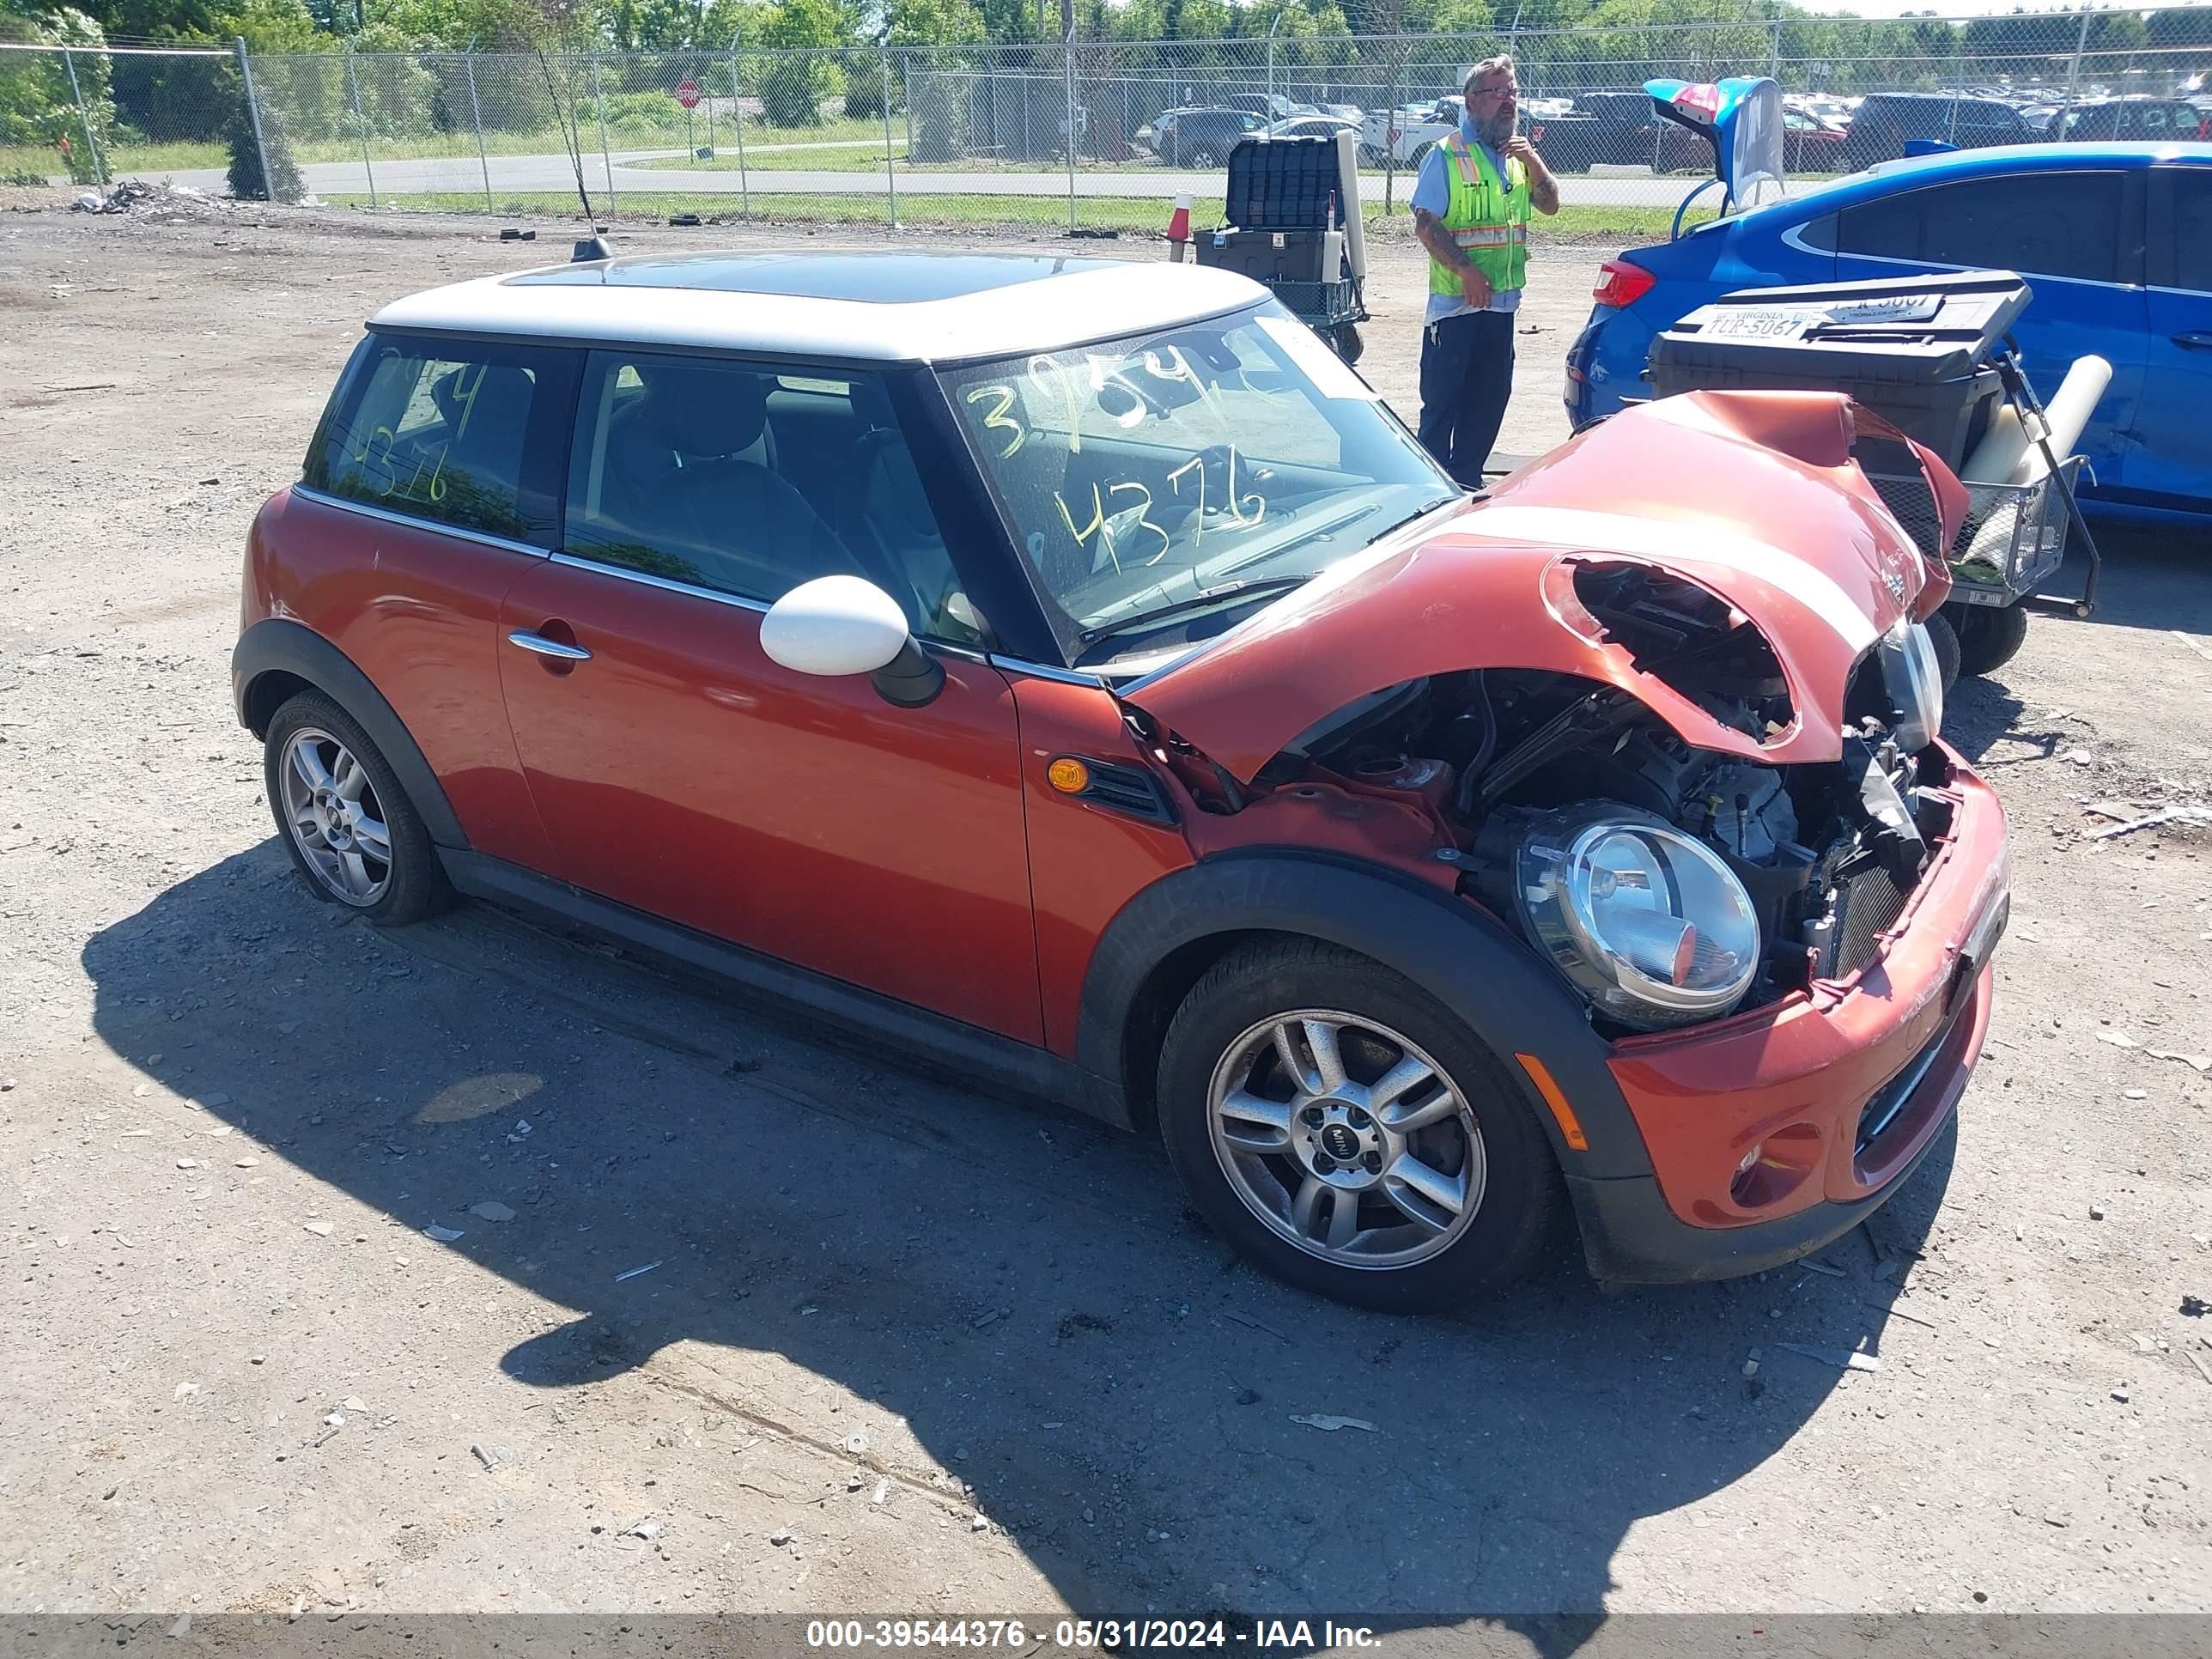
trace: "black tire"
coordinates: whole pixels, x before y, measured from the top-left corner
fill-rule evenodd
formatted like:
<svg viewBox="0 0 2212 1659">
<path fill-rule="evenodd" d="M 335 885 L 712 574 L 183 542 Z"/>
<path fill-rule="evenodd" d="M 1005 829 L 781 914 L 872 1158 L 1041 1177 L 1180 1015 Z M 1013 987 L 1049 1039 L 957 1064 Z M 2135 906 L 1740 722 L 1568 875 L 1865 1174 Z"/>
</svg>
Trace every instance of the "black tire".
<svg viewBox="0 0 2212 1659">
<path fill-rule="evenodd" d="M 1352 1304 L 1395 1313 L 1440 1312 L 1492 1294 L 1527 1273 L 1555 1223 L 1563 1189 L 1553 1152 L 1521 1091 L 1498 1060 L 1436 1000 L 1397 973 L 1358 954 L 1310 940 L 1275 939 L 1241 947 L 1224 957 L 1193 988 L 1172 1021 L 1163 1045 L 1158 1073 L 1159 1126 L 1171 1160 L 1194 1202 L 1212 1227 L 1257 1267 L 1294 1286 Z M 1341 1265 L 1301 1248 L 1274 1231 L 1237 1190 L 1216 1150 L 1208 1115 L 1214 1073 L 1259 1025 L 1279 1015 L 1306 1009 L 1334 1010 L 1387 1027 L 1421 1048 L 1472 1111 L 1484 1159 L 1483 1184 L 1472 1216 L 1443 1249 L 1408 1266 L 1367 1267 Z"/>
<path fill-rule="evenodd" d="M 1364 353 L 1364 341 L 1356 325 L 1349 323 L 1337 325 L 1331 332 L 1330 342 L 1336 353 L 1347 366 L 1356 365 Z"/>
<path fill-rule="evenodd" d="M 1220 165 L 1215 156 L 1213 150 L 1208 146 L 1201 146 L 1193 150 L 1188 159 L 1188 165 L 1197 169 L 1210 170 Z"/>
<path fill-rule="evenodd" d="M 1960 640 L 1949 617 L 1948 607 L 1930 616 L 1925 624 L 1936 655 L 1942 689 L 1948 693 L 1955 684 L 1960 672 Z"/>
<path fill-rule="evenodd" d="M 426 828 L 382 754 L 359 724 L 322 692 L 301 692 L 282 705 L 270 722 L 264 745 L 264 783 L 280 839 L 307 887 L 320 899 L 355 909 L 377 927 L 399 927 L 423 920 L 450 906 L 454 896 Z M 286 758 L 296 735 L 313 742 L 316 733 L 333 741 L 357 760 L 368 782 L 361 798 L 370 816 L 385 826 L 389 857 L 381 860 L 365 852 L 363 866 L 373 874 L 379 861 L 384 865 L 384 878 L 368 895 L 349 896 L 334 884 L 336 878 L 312 861 L 286 807 Z M 331 750 L 318 744 L 318 754 L 326 757 Z"/>
<path fill-rule="evenodd" d="M 1978 676 L 1990 673 L 2008 663 L 2024 646 L 2029 620 L 2024 604 L 2016 604 L 2005 607 L 1963 607 L 1959 629 L 1960 662 L 1964 672 Z"/>
</svg>

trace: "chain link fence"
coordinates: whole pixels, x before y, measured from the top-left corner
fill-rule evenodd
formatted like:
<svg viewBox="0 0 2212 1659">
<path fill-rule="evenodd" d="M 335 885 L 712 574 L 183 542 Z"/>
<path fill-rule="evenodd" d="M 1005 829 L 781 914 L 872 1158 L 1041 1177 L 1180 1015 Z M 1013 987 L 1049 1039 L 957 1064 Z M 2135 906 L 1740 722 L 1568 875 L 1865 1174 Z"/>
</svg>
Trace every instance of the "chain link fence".
<svg viewBox="0 0 2212 1659">
<path fill-rule="evenodd" d="M 235 49 L 133 49 L 11 41 L 0 35 L 0 183 L 73 183 L 99 190 L 125 175 L 174 175 L 214 192 L 230 190 L 230 140 L 245 134 L 252 116 L 244 91 L 245 59 Z M 246 194 L 262 194 L 258 169 L 237 182 Z"/>
<path fill-rule="evenodd" d="M 1469 63 L 1510 51 L 1519 66 L 1522 128 L 1560 180 L 1569 213 L 1624 232 L 1669 214 L 1711 165 L 1699 140 L 1654 116 L 1644 81 L 1769 74 L 1784 88 L 1791 178 L 1813 181 L 1893 157 L 1913 138 L 1972 144 L 2212 136 L 2212 3 L 2142 9 L 1881 21 L 1799 13 L 1680 26 L 1185 41 L 613 53 L 135 52 L 0 42 L 0 176 L 69 176 L 96 186 L 129 173 L 257 198 L 504 215 L 574 214 L 580 185 L 595 215 L 1030 225 L 1042 231 L 1158 233 L 1183 193 L 1201 229 L 1220 218 L 1223 170 L 1237 140 L 1256 131 L 1357 133 L 1366 212 L 1402 212 L 1414 169 L 1456 120 L 1460 80 Z"/>
</svg>

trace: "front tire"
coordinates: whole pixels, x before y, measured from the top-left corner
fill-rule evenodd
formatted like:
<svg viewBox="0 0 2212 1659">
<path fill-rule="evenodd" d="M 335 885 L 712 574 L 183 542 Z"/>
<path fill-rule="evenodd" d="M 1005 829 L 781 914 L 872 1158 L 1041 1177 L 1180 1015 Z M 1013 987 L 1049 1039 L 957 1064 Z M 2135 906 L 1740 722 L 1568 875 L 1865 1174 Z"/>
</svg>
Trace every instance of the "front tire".
<svg viewBox="0 0 2212 1659">
<path fill-rule="evenodd" d="M 281 706 L 269 725 L 264 750 L 267 794 L 280 836 L 296 868 L 319 898 L 356 910 L 377 926 L 397 927 L 422 920 L 451 904 L 452 892 L 426 829 L 380 751 L 356 722 L 325 695 L 310 691 L 298 694 Z"/>
<path fill-rule="evenodd" d="M 1439 1312 L 1504 1287 L 1528 1271 L 1554 1215 L 1561 1188 L 1551 1151 L 1518 1089 L 1498 1060 L 1434 999 L 1398 974 L 1367 958 L 1310 940 L 1274 940 L 1233 950 L 1200 981 L 1170 1024 L 1158 1070 L 1159 1117 L 1170 1157 L 1197 1207 L 1242 1254 L 1279 1279 L 1340 1301 L 1391 1312 Z"/>
</svg>

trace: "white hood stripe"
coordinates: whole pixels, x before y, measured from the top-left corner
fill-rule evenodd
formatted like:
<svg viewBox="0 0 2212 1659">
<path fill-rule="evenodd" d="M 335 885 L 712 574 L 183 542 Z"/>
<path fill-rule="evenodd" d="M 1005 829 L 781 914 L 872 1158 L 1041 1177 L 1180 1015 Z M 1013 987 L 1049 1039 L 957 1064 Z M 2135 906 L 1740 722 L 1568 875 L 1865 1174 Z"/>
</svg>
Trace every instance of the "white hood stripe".
<svg viewBox="0 0 2212 1659">
<path fill-rule="evenodd" d="M 1739 571 L 1790 595 L 1834 629 L 1854 657 L 1871 646 L 1879 635 L 1872 619 L 1833 579 L 1808 562 L 1776 546 L 1711 526 L 1580 509 L 1502 502 L 1478 509 L 1451 527 L 1450 534 L 1572 549 L 1600 556 L 1611 551 L 1681 566 L 1718 565 Z"/>
</svg>

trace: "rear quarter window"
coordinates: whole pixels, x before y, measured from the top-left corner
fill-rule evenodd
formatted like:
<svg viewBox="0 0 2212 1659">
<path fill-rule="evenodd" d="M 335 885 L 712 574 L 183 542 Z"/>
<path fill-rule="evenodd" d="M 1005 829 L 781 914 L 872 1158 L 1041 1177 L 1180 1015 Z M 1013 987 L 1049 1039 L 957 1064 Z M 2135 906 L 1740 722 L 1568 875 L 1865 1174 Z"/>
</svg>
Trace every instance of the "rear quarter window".
<svg viewBox="0 0 2212 1659">
<path fill-rule="evenodd" d="M 569 368 L 559 353 L 479 343 L 371 336 L 343 382 L 304 471 L 303 482 L 333 496 L 430 522 L 550 549 L 556 529 L 550 482 L 541 461 L 546 447 L 532 438 L 566 427 Z"/>
</svg>

